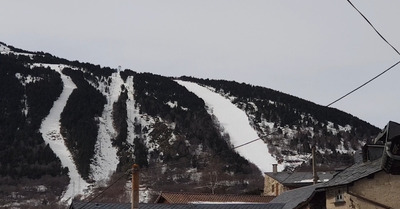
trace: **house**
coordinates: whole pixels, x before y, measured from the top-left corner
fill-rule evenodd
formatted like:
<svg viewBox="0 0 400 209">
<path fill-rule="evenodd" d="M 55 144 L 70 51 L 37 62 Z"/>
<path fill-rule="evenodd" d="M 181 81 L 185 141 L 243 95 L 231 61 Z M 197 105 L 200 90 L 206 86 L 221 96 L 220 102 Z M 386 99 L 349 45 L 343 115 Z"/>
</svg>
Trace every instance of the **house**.
<svg viewBox="0 0 400 209">
<path fill-rule="evenodd" d="M 283 204 L 270 203 L 264 204 L 153 204 L 141 203 L 138 208 L 141 209 L 282 209 Z M 70 209 L 131 209 L 131 203 L 100 203 L 73 201 L 69 208 Z"/>
<path fill-rule="evenodd" d="M 183 204 L 204 203 L 211 204 L 215 203 L 222 204 L 220 203 L 239 204 L 258 204 L 267 203 L 271 201 L 275 196 L 248 195 L 222 194 L 197 193 L 169 192 L 162 192 L 158 197 L 155 203 L 173 204 Z"/>
<path fill-rule="evenodd" d="M 281 194 L 286 191 L 306 186 L 313 185 L 313 176 L 312 172 L 277 172 L 276 163 L 273 166 L 273 172 L 266 172 L 264 182 L 264 196 L 277 196 Z M 317 172 L 317 175 L 319 178 L 318 182 L 326 182 L 330 180 L 336 173 L 335 171 L 329 171 L 327 172 Z"/>
<path fill-rule="evenodd" d="M 400 194 L 398 190 L 400 187 L 400 175 L 393 175 L 386 172 L 382 169 L 382 158 L 377 160 L 356 164 L 339 173 L 333 178 L 327 182 L 291 190 L 284 193 L 272 200 L 271 203 L 276 203 L 285 204 L 284 209 L 311 209 L 324 208 L 329 209 L 352 208 L 398 208 L 399 203 L 398 198 Z M 319 205 L 317 208 L 315 205 Z"/>
<path fill-rule="evenodd" d="M 400 132 L 400 124 L 389 122 L 388 124 L 378 136 L 375 140 L 375 144 L 370 146 L 368 145 L 363 148 L 363 161 L 347 168 L 333 177 L 330 181 L 285 192 L 270 202 L 284 204 L 283 209 L 315 209 L 319 208 L 332 209 L 352 208 L 356 209 L 395 208 L 400 208 L 400 202 L 398 198 L 400 195 L 400 181 L 399 154 L 398 149 L 400 146 L 399 140 Z"/>
<path fill-rule="evenodd" d="M 324 189 L 326 194 L 326 209 L 341 208 L 398 208 L 400 204 L 398 198 L 400 194 L 399 187 L 400 189 L 400 175 L 393 175 L 387 172 L 382 169 L 382 159 L 375 160 L 352 166 L 340 173 L 324 185 Z"/>
<path fill-rule="evenodd" d="M 390 121 L 375 139 L 375 144 L 371 146 L 365 146 L 363 158 L 363 163 L 353 165 L 337 175 L 330 181 L 324 184 L 324 189 L 326 193 L 326 209 L 341 208 L 399 208 L 400 204 L 398 198 L 400 194 L 400 159 L 399 155 L 400 139 L 400 124 Z"/>
</svg>

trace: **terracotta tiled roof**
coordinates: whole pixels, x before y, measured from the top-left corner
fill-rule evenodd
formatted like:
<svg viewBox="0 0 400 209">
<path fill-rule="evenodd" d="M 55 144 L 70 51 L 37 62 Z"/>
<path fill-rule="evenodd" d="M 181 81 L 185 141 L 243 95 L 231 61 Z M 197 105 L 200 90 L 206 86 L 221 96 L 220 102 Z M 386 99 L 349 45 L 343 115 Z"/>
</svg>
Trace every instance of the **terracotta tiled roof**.
<svg viewBox="0 0 400 209">
<path fill-rule="evenodd" d="M 267 203 L 271 201 L 275 196 L 270 196 L 248 195 L 236 195 L 218 194 L 196 193 L 182 193 L 166 192 L 162 192 L 158 198 L 157 197 L 156 203 L 165 203 L 178 204 L 201 203 L 230 203 Z"/>
</svg>

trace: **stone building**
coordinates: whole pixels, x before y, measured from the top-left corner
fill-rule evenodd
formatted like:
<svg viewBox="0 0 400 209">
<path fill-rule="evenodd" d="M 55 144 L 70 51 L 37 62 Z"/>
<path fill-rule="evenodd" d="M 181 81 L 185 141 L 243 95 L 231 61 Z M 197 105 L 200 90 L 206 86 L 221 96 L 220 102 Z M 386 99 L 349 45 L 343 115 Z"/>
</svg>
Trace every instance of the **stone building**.
<svg viewBox="0 0 400 209">
<path fill-rule="evenodd" d="M 313 185 L 313 176 L 312 172 L 277 172 L 276 165 L 273 165 L 273 172 L 266 172 L 264 180 L 264 191 L 263 195 L 268 196 L 277 196 L 281 194 L 286 191 L 306 186 Z M 317 172 L 318 180 L 319 183 L 328 181 L 333 177 L 336 172 L 332 171 L 327 172 Z"/>
</svg>

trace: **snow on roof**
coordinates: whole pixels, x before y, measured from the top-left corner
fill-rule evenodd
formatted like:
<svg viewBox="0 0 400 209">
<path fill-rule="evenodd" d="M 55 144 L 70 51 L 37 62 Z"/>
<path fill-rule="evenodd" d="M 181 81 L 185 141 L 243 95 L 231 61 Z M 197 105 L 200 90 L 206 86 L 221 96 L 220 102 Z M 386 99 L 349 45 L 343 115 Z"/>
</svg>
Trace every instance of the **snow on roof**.
<svg viewBox="0 0 400 209">
<path fill-rule="evenodd" d="M 294 186 L 297 184 L 301 185 L 302 184 L 312 184 L 313 182 L 313 176 L 312 172 L 295 172 L 291 173 L 287 172 L 280 172 L 276 173 L 270 172 L 264 173 L 282 184 L 288 186 Z M 318 182 L 326 182 L 333 178 L 334 176 L 337 172 L 333 171 L 328 171 L 330 172 L 317 172 L 317 174 L 319 178 Z"/>
</svg>

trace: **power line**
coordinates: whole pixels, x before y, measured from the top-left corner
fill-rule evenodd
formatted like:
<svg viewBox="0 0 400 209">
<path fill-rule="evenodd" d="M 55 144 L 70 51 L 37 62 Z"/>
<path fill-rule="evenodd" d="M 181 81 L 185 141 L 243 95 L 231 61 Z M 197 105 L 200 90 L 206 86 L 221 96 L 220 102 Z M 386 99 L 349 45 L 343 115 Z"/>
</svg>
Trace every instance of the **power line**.
<svg viewBox="0 0 400 209">
<path fill-rule="evenodd" d="M 347 0 L 350 5 L 364 18 L 367 22 L 375 31 L 381 38 L 384 41 L 399 55 L 400 55 L 400 53 L 393 45 L 388 42 L 374 26 L 366 17 L 360 10 L 356 7 L 355 6 L 350 0 Z"/>
<path fill-rule="evenodd" d="M 399 61 L 387 69 L 371 79 L 354 89 L 341 97 L 332 102 L 325 106 L 328 107 L 334 104 L 348 96 L 358 90 L 365 86 L 371 82 L 384 74 L 393 68 L 400 63 L 400 61 Z"/>
<path fill-rule="evenodd" d="M 113 182 L 97 195 L 96 196 L 92 198 L 78 209 L 82 209 L 86 207 L 89 203 L 93 201 L 97 198 L 103 194 L 110 188 L 120 180 L 124 177 L 125 177 L 126 173 L 123 174 L 117 179 Z"/>
<path fill-rule="evenodd" d="M 260 136 L 259 138 L 249 141 L 240 145 L 234 147 L 233 149 L 236 149 L 247 145 L 257 141 L 261 139 Z M 271 135 L 277 132 L 278 131 L 273 131 L 275 132 L 272 132 L 266 136 L 268 136 Z"/>
<path fill-rule="evenodd" d="M 384 74 L 393 68 L 400 63 L 400 61 L 399 61 L 376 76 L 349 92 L 343 96 L 325 106 L 328 107 L 334 104 L 348 96 L 358 90 L 365 86 L 371 82 Z M 350 5 L 361 15 L 364 19 L 374 30 L 381 38 L 384 41 L 399 55 L 400 55 L 400 52 L 391 44 L 386 40 L 383 36 L 368 19 L 350 0 L 347 0 Z"/>
</svg>

